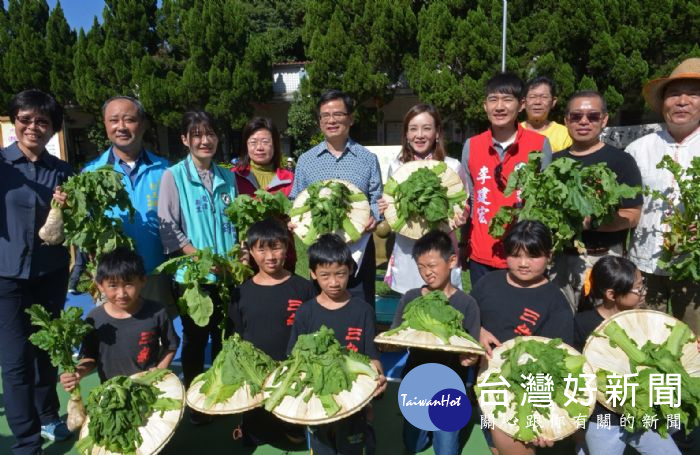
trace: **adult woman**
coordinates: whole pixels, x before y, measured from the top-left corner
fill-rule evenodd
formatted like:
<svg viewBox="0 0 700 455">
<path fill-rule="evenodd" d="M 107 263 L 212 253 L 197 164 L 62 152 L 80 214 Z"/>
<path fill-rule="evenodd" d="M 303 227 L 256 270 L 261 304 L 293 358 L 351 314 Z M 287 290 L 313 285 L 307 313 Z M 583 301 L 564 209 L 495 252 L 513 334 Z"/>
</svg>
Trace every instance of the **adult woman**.
<svg viewBox="0 0 700 455">
<path fill-rule="evenodd" d="M 55 132 L 61 129 L 63 121 L 63 109 L 52 96 L 33 89 L 21 92 L 12 98 L 9 109 L 17 141 L 0 151 L 0 279 L 0 365 L 2 370 L 3 394 L 7 419 L 15 438 L 14 453 L 36 453 L 41 451 L 41 434 L 52 441 L 65 439 L 71 435 L 58 417 L 59 403 L 55 390 L 57 378 L 56 368 L 52 367 L 45 352 L 36 349 L 27 339 L 32 332 L 26 309 L 34 303 L 44 306 L 53 316 L 57 316 L 64 305 L 69 274 L 69 253 L 65 247 L 44 245 L 38 237 L 38 231 L 47 218 L 53 193 L 73 172 L 67 163 L 51 155 L 45 147 Z"/>
<path fill-rule="evenodd" d="M 460 176 L 461 181 L 466 183 L 466 173 L 459 161 L 446 155 L 443 143 L 443 133 L 440 115 L 431 104 L 419 103 L 411 108 L 405 115 L 403 125 L 402 148 L 400 154 L 391 162 L 388 172 L 389 178 L 402 164 L 415 160 L 432 160 L 443 161 Z M 411 254 L 415 240 L 409 238 L 397 233 L 394 247 L 389 262 L 385 279 L 392 289 L 402 294 L 411 289 L 418 288 L 424 285 Z M 457 267 L 452 270 L 451 283 L 461 289 L 461 268 Z M 380 199 L 378 204 L 379 210 L 383 213 L 387 206 L 385 200 Z M 453 242 L 454 250 L 458 251 L 455 233 L 450 234 Z"/>
<path fill-rule="evenodd" d="M 243 127 L 241 154 L 238 165 L 231 169 L 236 176 L 237 187 L 240 194 L 254 195 L 255 191 L 261 188 L 271 193 L 281 192 L 288 197 L 292 189 L 294 175 L 292 171 L 281 166 L 281 155 L 280 136 L 277 128 L 271 119 L 263 117 L 254 117 Z M 296 256 L 294 246 L 294 240 L 290 232 L 290 244 L 285 261 L 285 268 L 291 272 L 295 272 Z"/>
<path fill-rule="evenodd" d="M 187 157 L 164 172 L 161 182 L 158 204 L 158 215 L 160 219 L 160 236 L 166 254 L 179 253 L 190 254 L 209 246 L 216 253 L 224 255 L 234 246 L 237 240 L 235 228 L 223 212 L 237 194 L 234 175 L 212 162 L 218 146 L 218 137 L 215 131 L 213 118 L 204 111 L 185 112 L 181 124 L 181 140 L 190 152 Z M 183 328 L 182 362 L 185 386 L 189 387 L 194 377 L 203 371 L 205 349 L 210 335 L 212 340 L 212 359 L 221 350 L 221 333 L 218 326 L 221 321 L 221 312 L 215 310 L 207 326 L 201 328 L 187 315 L 181 315 Z M 191 411 L 190 418 L 193 424 L 209 423 L 210 417 Z M 216 293 L 211 292 L 216 309 L 224 305 Z M 175 276 L 176 281 L 182 282 L 182 272 Z"/>
</svg>

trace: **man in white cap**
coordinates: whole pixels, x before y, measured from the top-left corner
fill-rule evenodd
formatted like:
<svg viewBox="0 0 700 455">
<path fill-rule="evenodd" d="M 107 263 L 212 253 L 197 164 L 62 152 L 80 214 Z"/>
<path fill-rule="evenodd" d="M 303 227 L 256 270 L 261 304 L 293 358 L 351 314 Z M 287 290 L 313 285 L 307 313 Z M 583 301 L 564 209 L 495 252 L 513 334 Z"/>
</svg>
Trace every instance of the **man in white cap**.
<svg viewBox="0 0 700 455">
<path fill-rule="evenodd" d="M 666 125 L 662 130 L 645 136 L 630 144 L 627 150 L 636 160 L 641 173 L 644 187 L 671 195 L 678 202 L 678 187 L 670 171 L 656 169 L 656 166 L 664 156 L 669 156 L 684 169 L 689 167 L 694 157 L 700 157 L 700 58 L 688 58 L 675 68 L 669 77 L 652 80 L 643 89 L 644 98 L 654 111 L 661 113 Z M 696 334 L 700 328 L 700 283 L 685 281 L 672 281 L 658 264 L 663 245 L 663 233 L 666 227 L 663 223 L 664 216 L 673 208 L 668 203 L 653 199 L 650 195 L 645 195 L 640 220 L 632 240 L 629 255 L 642 272 L 648 287 L 646 302 L 650 308 L 665 311 L 670 300 L 673 315 L 687 323 Z"/>
</svg>

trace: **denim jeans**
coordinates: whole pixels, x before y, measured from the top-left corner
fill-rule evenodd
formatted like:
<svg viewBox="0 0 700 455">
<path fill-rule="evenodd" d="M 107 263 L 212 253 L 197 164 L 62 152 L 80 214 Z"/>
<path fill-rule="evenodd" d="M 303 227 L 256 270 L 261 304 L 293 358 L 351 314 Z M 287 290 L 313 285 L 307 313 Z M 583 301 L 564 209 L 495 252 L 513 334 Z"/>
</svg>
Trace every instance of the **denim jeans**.
<svg viewBox="0 0 700 455">
<path fill-rule="evenodd" d="M 430 431 L 422 430 L 412 425 L 404 418 L 403 432 L 404 446 L 411 452 L 416 453 L 424 450 L 432 443 L 433 449 L 436 455 L 456 455 L 460 453 L 459 435 L 459 431 L 448 432 L 439 430 L 437 431 Z"/>
<path fill-rule="evenodd" d="M 589 422 L 586 431 L 585 438 L 588 451 L 587 455 L 608 455 L 623 454 L 627 445 L 635 449 L 642 455 L 680 455 L 681 453 L 670 435 L 663 439 L 656 431 L 650 430 L 631 433 L 620 426 L 611 425 L 610 429 L 603 427 L 598 428 L 597 424 Z"/>
</svg>

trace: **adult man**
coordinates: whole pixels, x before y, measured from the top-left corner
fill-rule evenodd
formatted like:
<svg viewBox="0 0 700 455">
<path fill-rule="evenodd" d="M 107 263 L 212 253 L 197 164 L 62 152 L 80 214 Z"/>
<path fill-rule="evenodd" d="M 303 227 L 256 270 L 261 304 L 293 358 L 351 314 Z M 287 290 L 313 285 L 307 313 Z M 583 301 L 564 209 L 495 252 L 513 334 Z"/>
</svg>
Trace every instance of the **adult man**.
<svg viewBox="0 0 700 455">
<path fill-rule="evenodd" d="M 363 191 L 369 200 L 372 214 L 361 239 L 350 246 L 354 257 L 359 257 L 358 270 L 348 283 L 348 289 L 353 295 L 363 298 L 374 307 L 376 271 L 375 247 L 370 232 L 375 228 L 379 215 L 376 202 L 382 196 L 382 183 L 378 159 L 375 155 L 349 137 L 350 128 L 354 121 L 353 112 L 354 107 L 352 99 L 346 94 L 337 90 L 330 90 L 322 95 L 317 104 L 320 127 L 326 139 L 300 156 L 297 163 L 294 183 L 290 196 L 292 200 L 313 182 L 329 179 L 341 179 L 351 182 Z"/>
<path fill-rule="evenodd" d="M 96 159 L 86 165 L 84 171 L 90 171 L 108 164 L 113 166 L 114 170 L 123 175 L 122 182 L 136 211 L 133 221 L 129 221 L 128 214 L 115 207 L 110 215 L 121 218 L 125 234 L 134 240 L 137 252 L 142 256 L 149 278 L 142 292 L 142 296 L 159 302 L 167 306 L 170 314 L 174 316 L 174 304 L 168 277 L 157 275 L 151 275 L 153 269 L 165 260 L 159 233 L 159 221 L 157 213 L 158 192 L 161 177 L 168 164 L 167 160 L 144 149 L 143 138 L 146 128 L 146 116 L 144 108 L 138 100 L 125 96 L 116 96 L 107 100 L 102 107 L 105 130 L 112 146 Z"/>
<path fill-rule="evenodd" d="M 663 130 L 643 136 L 628 146 L 627 150 L 637 161 L 645 187 L 665 193 L 677 201 L 678 188 L 670 172 L 655 167 L 664 156 L 669 156 L 684 168 L 689 167 L 693 158 L 700 156 L 700 58 L 689 58 L 676 67 L 669 77 L 653 80 L 646 84 L 643 90 L 644 98 L 654 111 L 661 113 L 665 123 Z M 664 215 L 673 208 L 668 203 L 653 199 L 645 194 L 640 222 L 633 236 L 629 255 L 646 278 L 648 289 L 646 300 L 648 306 L 665 312 L 669 299 L 672 303 L 673 315 L 687 323 L 696 334 L 700 328 L 700 285 L 689 281 L 672 281 L 658 264 L 663 244 L 663 233 L 666 228 L 663 222 Z"/>
<path fill-rule="evenodd" d="M 595 91 L 586 90 L 575 93 L 568 102 L 565 115 L 565 123 L 572 140 L 572 146 L 555 155 L 555 159 L 568 158 L 579 161 L 584 167 L 604 162 L 616 175 L 618 183 L 633 186 L 641 186 L 641 178 L 639 170 L 633 158 L 628 154 L 601 141 L 600 135 L 608 120 L 607 106 L 601 94 Z M 593 227 L 595 221 L 587 219 L 584 223 L 585 229 L 581 237 L 587 251 L 579 254 L 576 250 L 566 251 L 555 260 L 550 278 L 561 287 L 575 313 L 578 307 L 584 277 L 587 269 L 591 268 L 601 257 L 609 254 L 622 255 L 629 230 L 635 227 L 639 220 L 643 195 L 637 194 L 634 198 L 622 199 L 612 221 L 601 226 Z"/>
<path fill-rule="evenodd" d="M 528 118 L 520 124 L 525 128 L 540 133 L 549 139 L 553 152 L 558 152 L 570 146 L 572 142 L 566 127 L 554 121 L 550 121 L 548 117 L 550 112 L 556 105 L 557 101 L 555 85 L 553 81 L 547 77 L 543 76 L 539 76 L 530 81 L 527 85 L 525 100 L 525 110 Z"/>
<path fill-rule="evenodd" d="M 468 139 L 465 143 L 462 154 L 462 164 L 466 169 L 468 186 L 471 197 L 471 222 L 466 226 L 462 239 L 469 239 L 461 244 L 461 257 L 469 257 L 469 269 L 472 286 L 484 275 L 490 271 L 506 268 L 506 261 L 502 243 L 488 235 L 488 223 L 502 206 L 512 206 L 518 202 L 516 193 L 506 197 L 503 192 L 510 174 L 516 167 L 528 161 L 529 152 L 540 149 L 544 155 L 541 165 L 546 166 L 551 162 L 551 148 L 548 139 L 539 134 L 525 129 L 517 123 L 518 114 L 522 110 L 524 85 L 521 79 L 510 73 L 499 73 L 486 82 L 484 108 L 490 122 L 490 128 L 484 132 Z"/>
</svg>

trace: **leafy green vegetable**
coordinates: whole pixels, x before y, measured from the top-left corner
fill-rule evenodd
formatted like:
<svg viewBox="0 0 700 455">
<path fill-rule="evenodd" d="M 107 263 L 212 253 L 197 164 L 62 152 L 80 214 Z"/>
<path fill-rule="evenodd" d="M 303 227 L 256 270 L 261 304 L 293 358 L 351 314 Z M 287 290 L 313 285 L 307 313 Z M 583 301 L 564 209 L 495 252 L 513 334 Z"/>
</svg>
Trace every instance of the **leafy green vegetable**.
<svg viewBox="0 0 700 455">
<path fill-rule="evenodd" d="M 682 349 L 685 344 L 695 341 L 695 337 L 687 325 L 679 321 L 673 326 L 667 339 L 660 345 L 648 341 L 641 348 L 633 341 L 616 321 L 611 321 L 603 331 L 612 347 L 619 347 L 629 357 L 630 371 L 639 375 L 633 379 L 637 386 L 634 407 L 629 397 L 622 406 L 623 414 L 634 416 L 634 421 L 624 428 L 631 432 L 643 429 L 643 416 L 658 417 L 657 430 L 661 436 L 666 437 L 668 428 L 667 423 L 669 415 L 680 414 L 680 420 L 687 432 L 700 425 L 700 378 L 690 376 L 681 363 Z M 651 392 L 649 378 L 650 374 L 679 374 L 681 379 L 680 407 L 672 407 L 667 404 L 649 406 Z M 606 379 L 611 372 L 600 368 L 597 373 L 598 389 L 605 394 L 606 385 L 615 381 Z"/>
<path fill-rule="evenodd" d="M 509 349 L 501 353 L 501 357 L 505 360 L 501 367 L 500 375 L 510 384 L 509 390 L 515 395 L 509 406 L 515 410 L 517 420 L 510 423 L 517 424 L 519 428 L 515 435 L 516 439 L 527 442 L 534 440 L 540 433 L 541 428 L 536 426 L 527 428 L 527 417 L 533 415 L 535 411 L 547 419 L 550 415 L 550 407 L 535 407 L 523 398 L 527 390 L 523 387 L 524 379 L 530 376 L 534 377 L 539 373 L 549 374 L 553 384 L 552 401 L 567 412 L 572 419 L 580 415 L 589 416 L 589 408 L 575 401 L 565 405 L 569 399 L 565 396 L 566 384 L 565 379 L 570 373 L 572 377 L 577 379 L 577 393 L 576 398 L 582 401 L 583 395 L 581 389 L 585 387 L 585 378 L 581 376 L 586 359 L 580 355 L 571 355 L 565 348 L 561 347 L 562 340 L 557 338 L 544 342 L 520 337 L 516 337 L 514 345 Z M 494 413 L 496 417 L 502 413 L 508 412 L 506 406 L 496 405 Z M 481 392 L 482 387 L 474 386 L 478 396 Z M 528 358 L 523 362 L 524 355 Z"/>
<path fill-rule="evenodd" d="M 258 349 L 251 343 L 240 338 L 240 334 L 236 333 L 223 342 L 222 349 L 214 361 L 212 367 L 195 378 L 192 382 L 205 381 L 199 391 L 206 396 L 205 407 L 209 408 L 215 404 L 224 402 L 231 398 L 239 388 L 247 384 L 253 397 L 262 390 L 264 380 L 269 375 L 276 365 L 275 361 L 262 351 Z"/>
<path fill-rule="evenodd" d="M 344 230 L 353 241 L 357 241 L 361 235 L 353 225 L 348 216 L 352 208 L 351 203 L 366 200 L 365 194 L 361 193 L 353 194 L 349 188 L 341 182 L 325 180 L 312 183 L 307 189 L 309 197 L 303 206 L 291 209 L 289 216 L 293 217 L 311 211 L 311 225 L 307 234 L 301 239 L 304 244 L 309 245 L 319 236 L 328 233 L 332 233 L 340 229 Z"/>
<path fill-rule="evenodd" d="M 541 170 L 542 153 L 531 153 L 527 164 L 510 175 L 504 194 L 508 196 L 518 189 L 523 202 L 522 207 L 502 206 L 489 224 L 489 234 L 495 238 L 501 237 L 510 223 L 523 220 L 540 220 L 552 230 L 554 244 L 552 249 L 555 253 L 572 246 L 583 252 L 584 245 L 581 240 L 584 218 L 591 216 L 592 224 L 598 226 L 611 222 L 622 198 L 633 198 L 640 192 L 640 188 L 618 183 L 614 172 L 603 163 L 586 166 L 570 158 L 555 159 L 545 170 Z"/>
<path fill-rule="evenodd" d="M 253 275 L 253 270 L 247 265 L 239 262 L 240 245 L 235 245 L 225 257 L 213 252 L 211 248 L 202 249 L 188 255 L 181 256 L 167 260 L 155 269 L 155 273 L 175 274 L 180 268 L 184 269 L 183 281 L 184 291 L 177 303 L 181 314 L 188 314 L 198 326 L 205 327 L 208 323 L 210 318 L 214 311 L 214 304 L 203 285 L 215 285 L 218 294 L 224 304 L 219 310 L 224 314 L 223 324 L 227 318 L 228 301 L 230 296 L 229 289 L 242 284 L 245 280 Z M 217 281 L 213 281 L 212 270 L 216 270 Z"/>
<path fill-rule="evenodd" d="M 255 191 L 255 198 L 244 194 L 236 197 L 233 202 L 225 211 L 226 214 L 235 226 L 241 242 L 245 241 L 247 237 L 247 231 L 252 224 L 270 217 L 284 218 L 291 208 L 291 204 L 288 198 L 281 192 L 272 194 L 262 189 Z"/>
<path fill-rule="evenodd" d="M 397 214 L 397 221 L 390 227 L 395 231 L 399 231 L 409 219 L 426 219 L 431 230 L 437 228 L 441 223 L 446 222 L 455 215 L 453 205 L 458 204 L 462 209 L 466 206 L 467 196 L 466 192 L 462 191 L 448 197 L 446 188 L 442 185 L 440 176 L 447 170 L 447 165 L 442 161 L 440 164 L 431 168 L 423 167 L 416 170 L 402 183 L 398 183 L 391 177 L 384 188 L 384 192 L 394 197 Z"/>
<path fill-rule="evenodd" d="M 656 190 L 651 192 L 652 197 L 666 202 L 670 210 L 662 221 L 669 227 L 663 234 L 664 241 L 659 266 L 667 271 L 673 280 L 685 280 L 700 281 L 700 236 L 697 230 L 700 225 L 700 157 L 693 158 L 690 166 L 684 171 L 676 161 L 666 154 L 657 166 L 658 169 L 665 169 L 672 173 L 679 190 L 677 193 L 671 188 L 664 192 Z"/>
<path fill-rule="evenodd" d="M 163 412 L 171 410 L 179 410 L 182 406 L 182 402 L 171 398 L 160 397 L 163 392 L 153 385 L 162 380 L 170 371 L 163 369 L 150 371 L 141 377 L 135 378 L 124 376 L 116 376 L 106 381 L 92 390 L 89 395 L 87 402 L 87 409 L 90 420 L 88 424 L 89 436 L 82 439 L 76 444 L 76 448 L 80 453 L 89 454 L 95 444 L 112 452 L 124 454 L 134 454 L 143 441 L 139 430 L 154 412 L 160 412 L 162 417 Z"/>
<path fill-rule="evenodd" d="M 397 327 L 384 333 L 385 336 L 393 335 L 407 328 L 429 332 L 441 339 L 445 344 L 449 344 L 450 337 L 455 336 L 462 337 L 479 344 L 474 338 L 463 329 L 462 323 L 464 316 L 461 312 L 451 306 L 448 299 L 442 291 L 433 291 L 408 303 L 404 310 L 402 323 Z"/>
<path fill-rule="evenodd" d="M 353 382 L 361 374 L 369 376 L 374 379 L 378 376 L 375 370 L 371 367 L 369 358 L 363 355 L 342 347 L 335 338 L 333 330 L 323 326 L 316 333 L 300 335 L 288 359 L 281 363 L 272 386 L 265 389 L 271 393 L 265 402 L 265 409 L 271 411 L 280 404 L 285 396 L 298 397 L 301 393 L 306 403 L 313 394 L 319 398 L 328 416 L 334 415 L 342 409 L 332 396 L 346 390 L 351 390 Z"/>
</svg>

